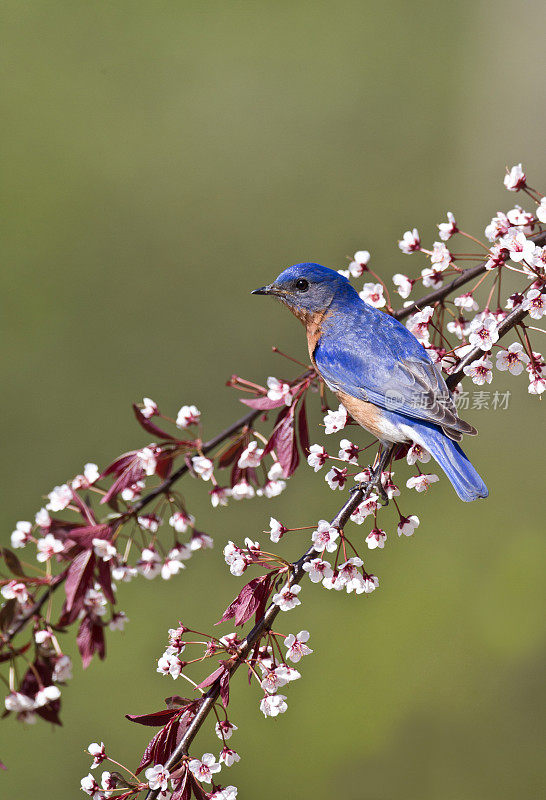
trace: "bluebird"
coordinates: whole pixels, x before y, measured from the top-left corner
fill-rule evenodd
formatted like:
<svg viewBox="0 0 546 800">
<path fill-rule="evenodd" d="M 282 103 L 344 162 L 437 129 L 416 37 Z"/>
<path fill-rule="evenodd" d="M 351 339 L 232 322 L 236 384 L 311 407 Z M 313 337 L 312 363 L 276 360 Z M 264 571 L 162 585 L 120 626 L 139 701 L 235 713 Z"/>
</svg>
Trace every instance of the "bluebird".
<svg viewBox="0 0 546 800">
<path fill-rule="evenodd" d="M 473 426 L 459 418 L 454 402 L 441 374 L 422 345 L 410 331 L 393 317 L 364 302 L 347 279 L 332 269 L 314 263 L 302 263 L 287 268 L 270 285 L 254 290 L 253 294 L 271 295 L 281 300 L 306 327 L 309 353 L 312 363 L 324 381 L 355 420 L 380 440 L 380 448 L 374 478 L 375 484 L 389 457 L 391 444 L 414 442 L 429 451 L 446 474 L 461 500 L 467 502 L 489 496 L 486 486 L 458 443 L 464 434 L 476 435 L 477 431 Z"/>
</svg>

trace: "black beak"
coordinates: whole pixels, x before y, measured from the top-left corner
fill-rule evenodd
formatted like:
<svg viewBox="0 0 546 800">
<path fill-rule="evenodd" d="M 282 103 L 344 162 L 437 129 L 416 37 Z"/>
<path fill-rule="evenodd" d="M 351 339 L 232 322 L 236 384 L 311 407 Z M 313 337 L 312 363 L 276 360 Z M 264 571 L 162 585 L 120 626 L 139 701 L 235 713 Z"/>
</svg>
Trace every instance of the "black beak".
<svg viewBox="0 0 546 800">
<path fill-rule="evenodd" d="M 251 294 L 256 295 L 266 295 L 270 293 L 270 286 L 263 286 L 252 291 Z"/>
</svg>

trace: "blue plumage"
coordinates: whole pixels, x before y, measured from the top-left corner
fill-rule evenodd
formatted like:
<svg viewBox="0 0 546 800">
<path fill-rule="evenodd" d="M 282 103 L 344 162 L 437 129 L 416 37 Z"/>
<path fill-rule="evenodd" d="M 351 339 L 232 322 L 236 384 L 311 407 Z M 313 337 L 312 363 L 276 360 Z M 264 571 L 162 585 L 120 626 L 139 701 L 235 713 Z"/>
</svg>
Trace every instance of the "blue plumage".
<svg viewBox="0 0 546 800">
<path fill-rule="evenodd" d="M 346 278 L 335 271 L 319 265 L 305 263 L 289 267 L 271 284 L 255 292 L 277 296 L 306 326 L 310 357 L 324 380 L 356 420 L 385 443 L 414 441 L 427 449 L 442 467 L 461 499 L 467 502 L 488 495 L 487 488 L 457 443 L 464 433 L 475 434 L 477 430 L 460 418 L 439 369 L 433 364 L 427 352 L 413 334 L 393 317 L 364 302 Z"/>
</svg>

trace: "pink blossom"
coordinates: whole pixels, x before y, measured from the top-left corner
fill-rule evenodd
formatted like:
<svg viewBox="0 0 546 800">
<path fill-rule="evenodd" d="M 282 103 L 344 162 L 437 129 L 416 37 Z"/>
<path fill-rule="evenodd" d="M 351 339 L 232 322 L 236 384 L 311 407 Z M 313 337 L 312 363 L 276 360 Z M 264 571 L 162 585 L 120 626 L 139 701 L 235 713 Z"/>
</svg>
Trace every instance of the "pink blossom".
<svg viewBox="0 0 546 800">
<path fill-rule="evenodd" d="M 209 491 L 209 495 L 211 499 L 211 504 L 213 508 L 221 506 L 226 506 L 231 495 L 231 489 L 227 487 L 223 487 L 216 485 Z"/>
<path fill-rule="evenodd" d="M 344 428 L 347 423 L 347 412 L 344 406 L 340 404 L 336 411 L 331 410 L 324 416 L 325 431 L 326 435 L 335 433 Z"/>
<path fill-rule="evenodd" d="M 154 534 L 157 533 L 159 526 L 163 524 L 163 519 L 154 513 L 137 516 L 137 521 L 141 529 L 148 531 Z"/>
<path fill-rule="evenodd" d="M 352 464 L 358 464 L 359 450 L 358 445 L 354 444 L 347 439 L 342 439 L 340 442 L 340 447 L 338 455 L 339 458 Z"/>
<path fill-rule="evenodd" d="M 190 770 L 199 781 L 208 783 L 212 783 L 212 775 L 219 772 L 221 769 L 221 764 L 215 761 L 213 753 L 205 753 L 200 760 L 198 759 L 194 759 L 190 760 L 188 765 Z"/>
<path fill-rule="evenodd" d="M 88 752 L 94 759 L 90 769 L 93 769 L 100 765 L 107 757 L 104 743 L 102 741 L 100 744 L 93 742 L 87 748 Z"/>
<path fill-rule="evenodd" d="M 518 191 L 526 186 L 526 176 L 522 168 L 522 163 L 519 163 L 511 168 L 504 177 L 504 186 L 510 191 Z"/>
<path fill-rule="evenodd" d="M 275 717 L 281 713 L 285 713 L 287 709 L 286 696 L 279 694 L 268 695 L 263 698 L 260 703 L 260 709 L 265 716 Z"/>
<path fill-rule="evenodd" d="M 284 644 L 287 648 L 287 652 L 286 657 L 294 663 L 298 663 L 300 661 L 301 657 L 312 653 L 313 651 L 308 647 L 306 643 L 309 639 L 310 635 L 308 631 L 304 630 L 295 635 L 290 633 L 284 640 Z"/>
<path fill-rule="evenodd" d="M 191 460 L 194 472 L 205 481 L 209 481 L 213 474 L 213 462 L 209 459 L 203 456 L 194 456 Z"/>
<path fill-rule="evenodd" d="M 101 559 L 105 561 L 109 561 L 117 555 L 117 551 L 115 547 L 106 539 L 94 538 L 92 541 L 93 549 L 96 555 Z"/>
<path fill-rule="evenodd" d="M 82 791 L 92 797 L 92 800 L 104 800 L 104 794 L 99 785 L 92 774 L 90 772 L 88 775 L 81 779 L 80 784 Z"/>
<path fill-rule="evenodd" d="M 280 592 L 273 595 L 272 602 L 278 606 L 283 611 L 291 610 L 302 603 L 297 596 L 301 590 L 301 586 L 297 585 L 287 585 L 282 588 Z"/>
<path fill-rule="evenodd" d="M 240 456 L 237 464 L 240 469 L 249 468 L 255 468 L 259 466 L 263 453 L 263 449 L 260 449 L 257 441 L 253 440 L 248 445 L 243 451 Z"/>
<path fill-rule="evenodd" d="M 202 532 L 194 531 L 192 537 L 189 544 L 192 551 L 203 549 L 211 549 L 213 546 L 213 541 L 212 537 Z"/>
<path fill-rule="evenodd" d="M 492 382 L 492 361 L 485 355 L 464 367 L 463 371 L 465 375 L 469 376 L 474 384 L 481 385 Z"/>
<path fill-rule="evenodd" d="M 158 407 L 156 403 L 150 398 L 144 396 L 142 403 L 141 413 L 147 420 L 158 413 Z"/>
<path fill-rule="evenodd" d="M 526 297 L 523 302 L 522 306 L 528 313 L 531 317 L 538 320 L 542 318 L 546 309 L 546 304 L 544 294 L 539 289 L 531 288 L 527 293 Z"/>
<path fill-rule="evenodd" d="M 454 305 L 460 307 L 461 310 L 470 312 L 473 311 L 478 311 L 479 307 L 471 292 L 468 292 L 464 294 L 454 298 Z"/>
<path fill-rule="evenodd" d="M 428 326 L 434 312 L 433 306 L 426 306 L 423 310 L 416 313 L 411 316 L 406 324 L 406 326 L 424 346 L 428 346 L 430 343 Z"/>
<path fill-rule="evenodd" d="M 359 295 L 362 300 L 372 306 L 377 308 L 381 308 L 385 306 L 386 300 L 383 295 L 383 287 L 381 284 L 365 283 L 362 290 Z"/>
<path fill-rule="evenodd" d="M 546 224 L 546 196 L 541 197 L 541 201 L 536 210 L 536 216 L 539 221 Z"/>
<path fill-rule="evenodd" d="M 373 528 L 368 535 L 365 540 L 367 544 L 369 549 L 373 549 L 378 548 L 383 549 L 387 536 L 385 531 L 377 528 Z"/>
<path fill-rule="evenodd" d="M 418 461 L 424 463 L 428 463 L 431 457 L 429 452 L 419 444 L 413 443 L 407 454 L 406 458 L 409 465 L 413 465 Z"/>
<path fill-rule="evenodd" d="M 226 545 L 223 550 L 225 561 L 229 566 L 231 574 L 237 576 L 241 576 L 246 570 L 252 559 L 249 556 L 245 551 L 238 547 L 230 540 Z"/>
<path fill-rule="evenodd" d="M 320 470 L 328 458 L 328 454 L 322 445 L 314 444 L 309 447 L 309 454 L 307 458 L 308 463 L 314 470 L 316 472 Z"/>
<path fill-rule="evenodd" d="M 403 235 L 402 239 L 398 243 L 399 247 L 403 253 L 409 254 L 421 250 L 421 243 L 419 234 L 417 229 L 415 228 L 411 231 L 406 231 Z"/>
<path fill-rule="evenodd" d="M 442 242 L 434 242 L 432 252 L 430 259 L 436 270 L 442 271 L 448 268 L 454 258 L 446 245 Z"/>
<path fill-rule="evenodd" d="M 333 572 L 331 565 L 326 561 L 319 558 L 316 558 L 303 564 L 303 570 L 307 572 L 312 583 L 316 583 L 321 582 L 324 578 L 328 578 L 332 576 Z"/>
<path fill-rule="evenodd" d="M 436 269 L 430 268 L 424 268 L 421 272 L 422 281 L 424 287 L 433 288 L 440 288 L 443 284 L 443 276 L 441 271 Z"/>
<path fill-rule="evenodd" d="M 405 275 L 400 273 L 396 273 L 392 278 L 393 282 L 397 288 L 396 290 L 400 297 L 404 299 L 408 298 L 412 290 L 414 281 L 410 279 Z"/>
<path fill-rule="evenodd" d="M 164 675 L 169 675 L 174 679 L 178 678 L 181 672 L 182 667 L 180 661 L 176 655 L 172 653 L 166 652 L 158 661 L 157 672 Z"/>
<path fill-rule="evenodd" d="M 126 502 L 131 502 L 135 500 L 140 496 L 142 492 L 145 487 L 145 483 L 143 480 L 139 480 L 127 487 L 122 490 L 121 495 L 122 499 Z"/>
<path fill-rule="evenodd" d="M 112 631 L 118 630 L 123 631 L 125 625 L 129 620 L 126 614 L 122 611 L 118 611 L 113 614 L 112 618 L 108 624 L 109 629 Z"/>
<path fill-rule="evenodd" d="M 341 587 L 346 589 L 348 593 L 360 587 L 362 576 L 359 570 L 363 565 L 363 560 L 359 557 L 353 557 L 338 566 L 338 573 L 336 579 L 336 588 Z"/>
<path fill-rule="evenodd" d="M 474 346 L 486 351 L 491 350 L 493 344 L 498 341 L 499 337 L 496 321 L 490 316 L 480 320 L 476 317 L 471 324 L 469 336 L 469 343 Z"/>
<path fill-rule="evenodd" d="M 227 720 L 222 720 L 217 722 L 215 726 L 215 731 L 217 735 L 220 739 L 227 740 L 231 737 L 234 731 L 238 730 L 237 726 Z"/>
<path fill-rule="evenodd" d="M 340 469 L 336 467 L 332 467 L 326 475 L 325 478 L 326 481 L 332 490 L 336 490 L 337 489 L 342 490 L 347 480 L 347 468 Z"/>
<path fill-rule="evenodd" d="M 155 474 L 157 466 L 157 457 L 159 454 L 159 448 L 154 444 L 153 444 L 140 450 L 137 454 L 138 463 L 144 471 L 147 476 L 151 476 Z"/>
<path fill-rule="evenodd" d="M 199 424 L 200 422 L 201 413 L 195 405 L 184 405 L 179 409 L 176 420 L 176 425 L 181 429 L 185 429 L 193 425 Z"/>
<path fill-rule="evenodd" d="M 210 800 L 236 800 L 238 792 L 237 788 L 231 785 L 222 788 L 220 787 L 210 795 Z"/>
<path fill-rule="evenodd" d="M 364 272 L 367 271 L 367 266 L 370 259 L 370 253 L 366 250 L 362 250 L 355 252 L 353 259 L 349 265 L 349 272 L 352 277 L 356 278 L 361 277 Z"/>
<path fill-rule="evenodd" d="M 267 396 L 270 400 L 275 401 L 283 400 L 286 406 L 290 406 L 292 401 L 292 395 L 290 387 L 286 382 L 281 381 L 274 377 L 271 376 L 267 378 L 267 383 L 268 389 Z"/>
<path fill-rule="evenodd" d="M 447 222 L 438 224 L 439 234 L 441 240 L 446 241 L 450 239 L 454 234 L 458 232 L 457 224 L 454 216 L 452 212 L 447 212 Z"/>
<path fill-rule="evenodd" d="M 522 345 L 518 342 L 512 344 L 505 350 L 499 350 L 496 355 L 496 366 L 499 371 L 508 371 L 512 374 L 518 376 L 523 370 L 525 365 L 529 364 L 530 359 L 525 353 Z"/>
<path fill-rule="evenodd" d="M 531 240 L 527 239 L 524 233 L 515 228 L 510 228 L 506 235 L 501 240 L 502 247 L 508 251 L 511 260 L 517 263 L 524 261 L 533 265 L 534 259 L 535 244 Z"/>
<path fill-rule="evenodd" d="M 419 526 L 420 522 L 419 518 L 415 515 L 411 515 L 407 517 L 402 516 L 397 527 L 398 536 L 404 535 L 409 536 L 413 535 L 415 529 Z"/>
<path fill-rule="evenodd" d="M 337 548 L 337 540 L 339 536 L 339 530 L 333 526 L 326 520 L 319 520 L 317 528 L 312 535 L 312 539 L 314 548 L 317 552 L 321 552 L 325 550 L 328 552 L 334 552 Z"/>
<path fill-rule="evenodd" d="M 190 557 L 180 548 L 176 547 L 170 550 L 161 568 L 161 576 L 164 580 L 168 580 L 174 575 L 178 574 L 182 569 L 185 569 L 185 565 L 183 564 L 181 559 Z"/>
<path fill-rule="evenodd" d="M 57 539 L 51 534 L 47 534 L 45 537 L 37 541 L 37 548 L 38 552 L 36 557 L 39 562 L 44 562 L 53 557 L 54 555 L 62 552 L 64 548 L 64 543 Z"/>
<path fill-rule="evenodd" d="M 72 481 L 71 485 L 73 490 L 75 490 L 87 488 L 95 483 L 101 475 L 97 465 L 93 463 L 88 463 L 84 465 L 83 474 L 77 475 Z"/>
<path fill-rule="evenodd" d="M 15 530 L 11 533 L 11 544 L 14 549 L 23 548 L 32 538 L 31 534 L 32 528 L 32 524 L 27 521 L 17 521 Z"/>
<path fill-rule="evenodd" d="M 485 235 L 490 242 L 494 241 L 498 238 L 505 235 L 511 226 L 507 216 L 502 212 L 499 211 L 495 217 L 493 217 L 490 223 L 485 229 Z"/>
<path fill-rule="evenodd" d="M 379 496 L 372 492 L 352 513 L 350 518 L 354 523 L 359 525 L 363 523 L 366 518 L 377 511 L 379 507 Z"/>
<path fill-rule="evenodd" d="M 518 227 L 526 234 L 532 234 L 535 224 L 535 219 L 532 213 L 524 211 L 520 206 L 515 206 L 514 208 L 507 212 L 507 217 L 511 226 Z"/>
<path fill-rule="evenodd" d="M 235 763 L 240 761 L 240 755 L 235 751 L 225 746 L 224 746 L 220 754 L 219 759 L 220 763 L 224 763 L 228 767 L 232 766 Z"/>
<path fill-rule="evenodd" d="M 28 592 L 25 584 L 12 579 L 0 589 L 0 593 L 6 600 L 15 599 L 17 600 L 19 604 L 23 604 L 27 602 L 28 598 Z"/>
<path fill-rule="evenodd" d="M 434 474 L 421 474 L 409 478 L 406 483 L 407 488 L 415 488 L 417 492 L 422 492 L 427 490 L 431 484 L 439 480 L 438 476 Z"/>
<path fill-rule="evenodd" d="M 231 495 L 234 500 L 252 499 L 255 495 L 255 490 L 253 486 L 244 478 L 237 483 L 232 487 L 231 491 Z"/>
<path fill-rule="evenodd" d="M 48 494 L 49 502 L 46 506 L 47 510 L 55 512 L 63 510 L 69 505 L 72 499 L 72 492 L 70 487 L 67 483 L 62 485 L 54 487 L 54 489 Z"/>
<path fill-rule="evenodd" d="M 160 790 L 165 791 L 168 787 L 168 783 L 170 776 L 169 771 L 161 764 L 156 764 L 156 765 L 148 768 L 144 773 L 150 789 L 155 790 Z"/>
<path fill-rule="evenodd" d="M 181 510 L 173 513 L 169 519 L 168 524 L 174 528 L 177 533 L 185 533 L 189 527 L 193 527 L 195 523 L 195 517 Z"/>
<path fill-rule="evenodd" d="M 272 516 L 270 519 L 270 528 L 269 532 L 271 541 L 277 544 L 288 529 L 284 525 L 274 518 Z"/>
<path fill-rule="evenodd" d="M 161 567 L 162 565 L 160 557 L 156 551 L 150 548 L 145 548 L 142 552 L 141 557 L 137 563 L 136 566 L 139 572 L 147 579 L 154 579 L 161 571 Z"/>
<path fill-rule="evenodd" d="M 509 256 L 509 251 L 502 245 L 498 244 L 492 246 L 489 251 L 485 266 L 486 270 L 490 271 L 502 266 L 506 261 Z"/>
</svg>

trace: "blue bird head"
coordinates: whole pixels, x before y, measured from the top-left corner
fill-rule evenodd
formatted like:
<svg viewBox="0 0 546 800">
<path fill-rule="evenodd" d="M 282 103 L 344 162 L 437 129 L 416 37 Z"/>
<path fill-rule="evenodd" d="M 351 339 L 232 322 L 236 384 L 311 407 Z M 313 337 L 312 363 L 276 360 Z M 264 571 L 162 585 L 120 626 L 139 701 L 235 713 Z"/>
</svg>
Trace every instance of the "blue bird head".
<svg viewBox="0 0 546 800">
<path fill-rule="evenodd" d="M 301 318 L 307 315 L 326 310 L 331 306 L 334 299 L 342 299 L 356 293 L 347 279 L 334 270 L 314 263 L 301 263 L 287 268 L 269 285 L 254 290 L 252 294 L 271 295 L 277 297 L 292 310 L 295 315 Z"/>
</svg>

